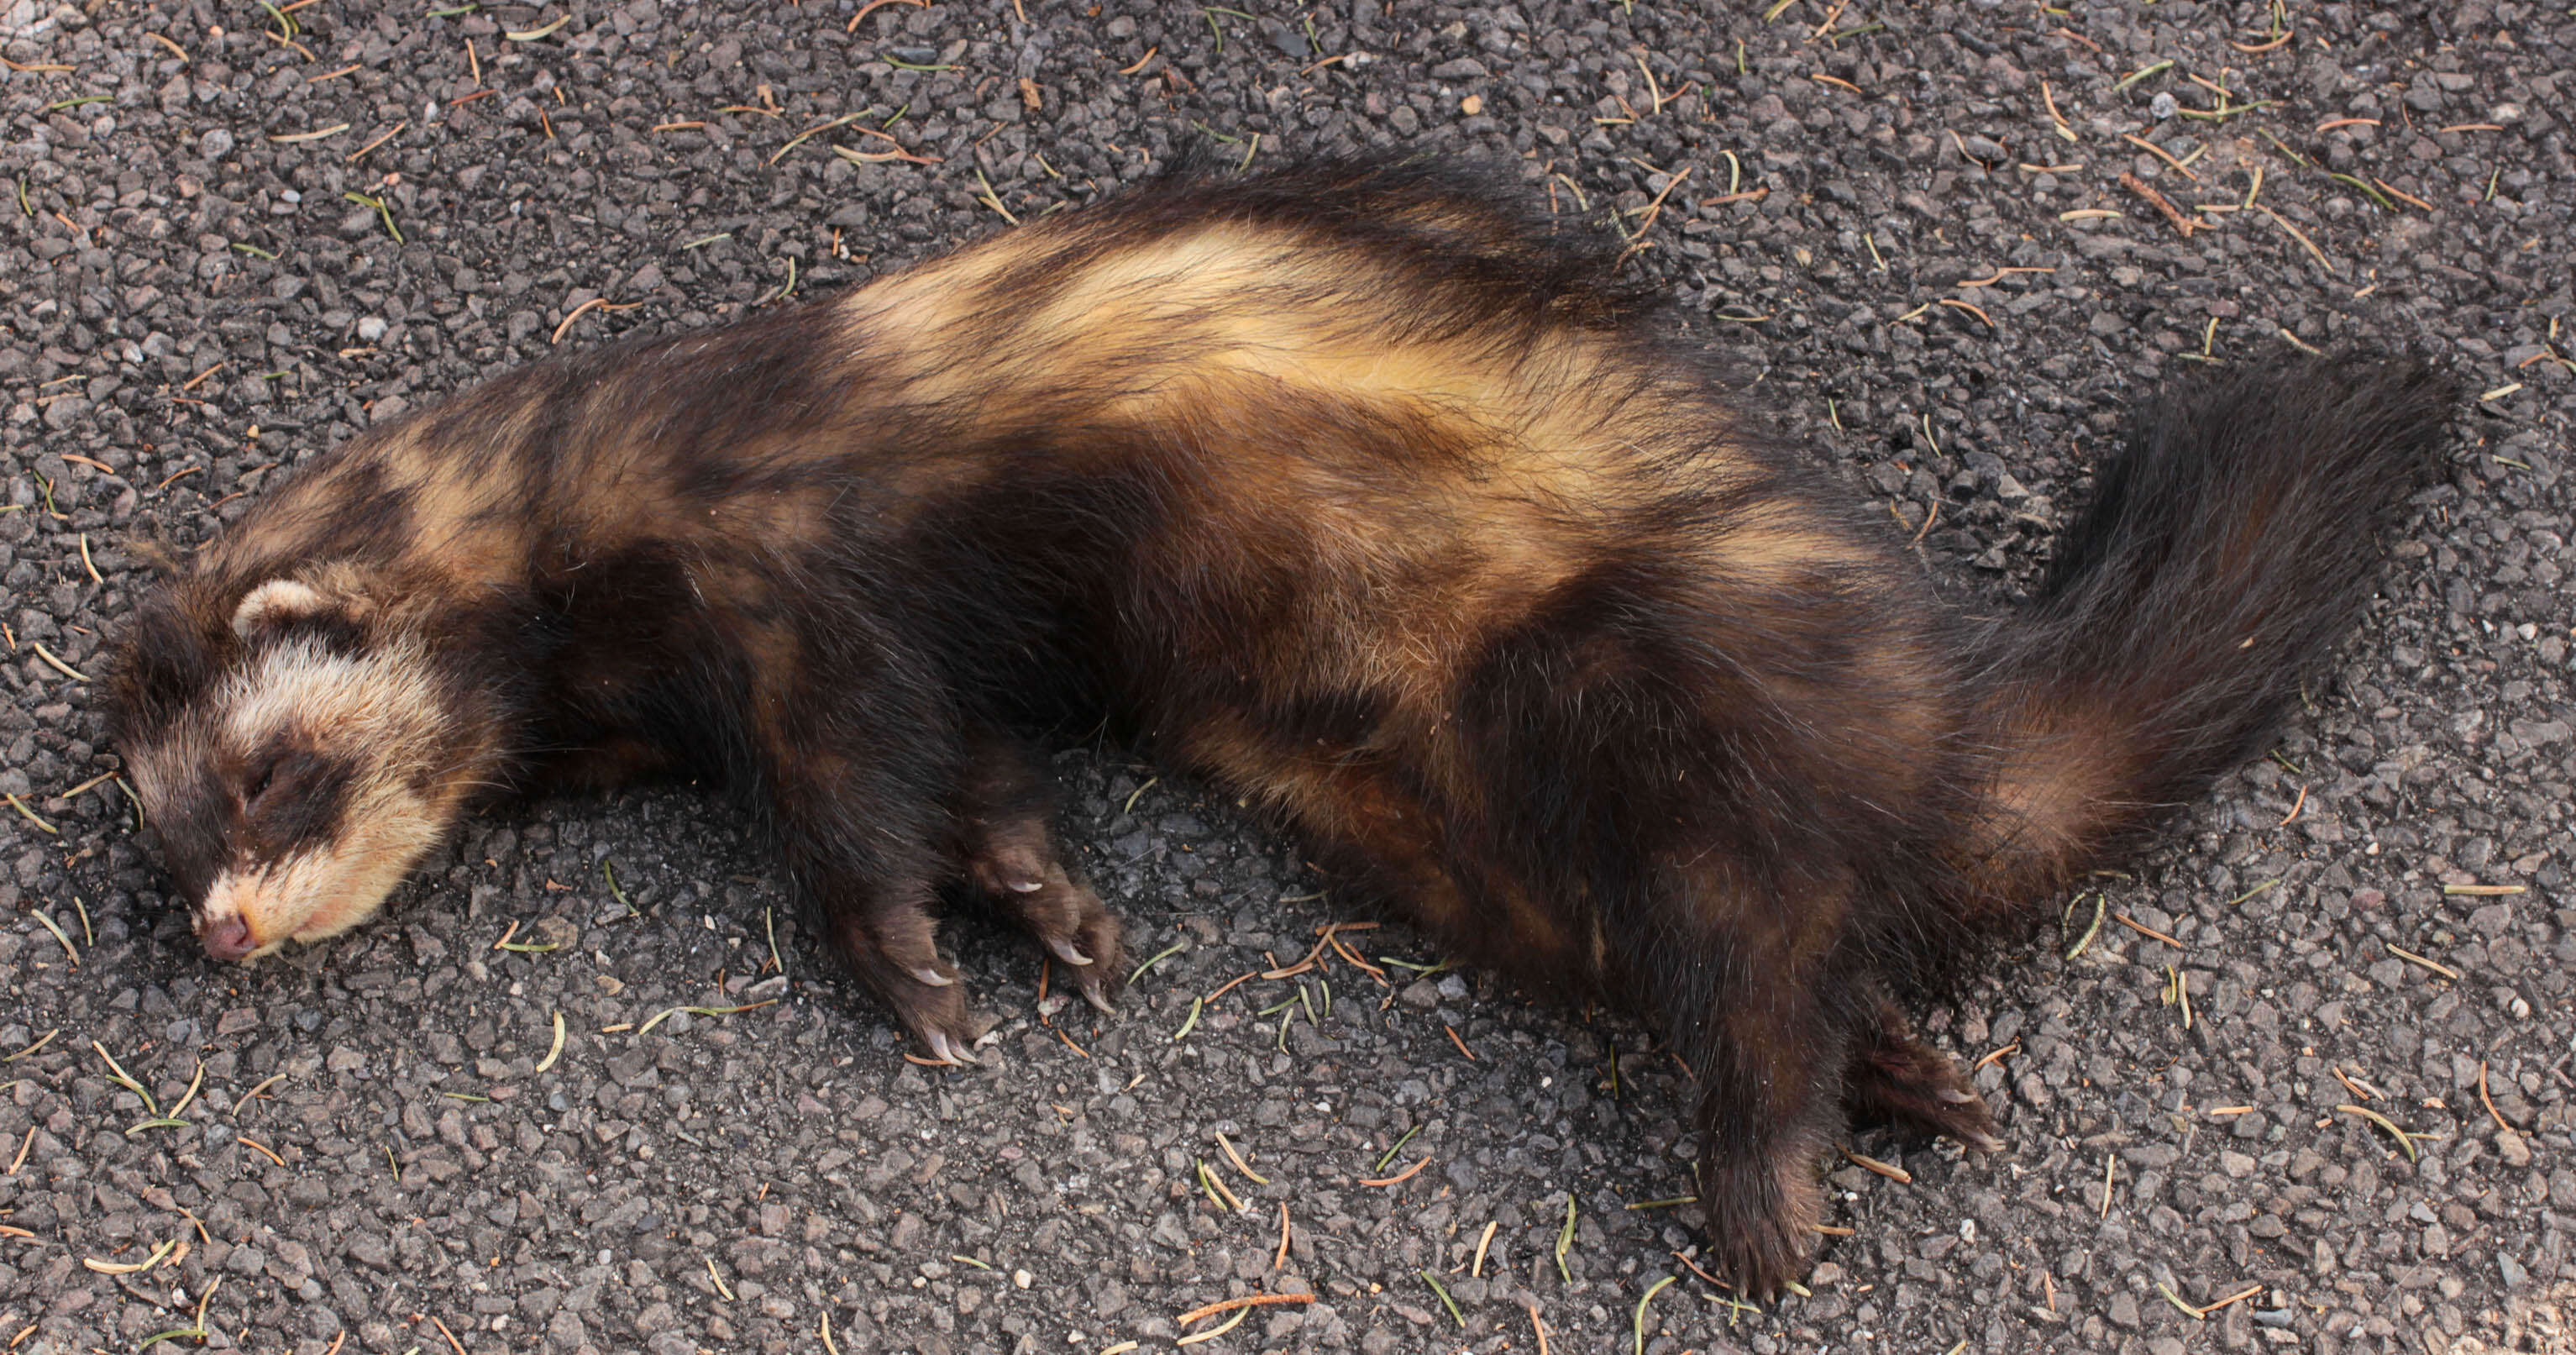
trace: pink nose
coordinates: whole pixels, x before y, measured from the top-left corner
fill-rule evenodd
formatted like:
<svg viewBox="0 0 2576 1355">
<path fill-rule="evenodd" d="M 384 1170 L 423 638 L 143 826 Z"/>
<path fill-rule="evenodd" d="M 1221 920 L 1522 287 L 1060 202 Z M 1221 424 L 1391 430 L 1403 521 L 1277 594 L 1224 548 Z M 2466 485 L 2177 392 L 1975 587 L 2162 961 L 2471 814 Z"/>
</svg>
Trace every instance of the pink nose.
<svg viewBox="0 0 2576 1355">
<path fill-rule="evenodd" d="M 228 961 L 244 959 L 256 948 L 251 932 L 244 920 L 237 915 L 215 921 L 200 932 L 202 948 L 213 958 Z"/>
</svg>

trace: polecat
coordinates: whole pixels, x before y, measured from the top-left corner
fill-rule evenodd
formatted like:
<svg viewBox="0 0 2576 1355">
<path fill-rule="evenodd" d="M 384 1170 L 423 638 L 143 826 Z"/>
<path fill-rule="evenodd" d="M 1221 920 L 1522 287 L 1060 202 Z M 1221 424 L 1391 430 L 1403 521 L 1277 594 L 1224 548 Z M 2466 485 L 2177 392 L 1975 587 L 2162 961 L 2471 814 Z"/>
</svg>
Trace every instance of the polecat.
<svg viewBox="0 0 2576 1355">
<path fill-rule="evenodd" d="M 1886 529 L 1753 417 L 1643 293 L 1616 283 L 1605 243 L 1457 170 L 1382 161 L 1317 163 L 1235 179 L 1189 174 L 1001 235 L 823 302 L 534 365 L 318 457 L 143 603 L 124 635 L 110 695 L 117 737 L 208 954 L 239 960 L 356 925 L 489 786 L 609 785 L 655 770 L 717 775 L 748 793 L 830 943 L 935 1056 L 965 1058 L 979 1030 L 933 935 L 937 888 L 959 878 L 993 895 L 1105 1005 L 1120 971 L 1118 923 L 1058 859 L 1024 732 L 1112 717 L 1168 763 L 1272 808 L 1335 870 L 1473 960 L 1544 989 L 1624 1001 L 1654 1023 L 1698 1077 L 1702 1188 L 1720 1274 L 1765 1293 L 1801 1272 L 1820 1210 L 1814 1162 L 1851 1108 L 1994 1147 L 1987 1109 L 1950 1063 L 1913 1036 L 1891 996 L 2125 845 L 2253 748 L 2371 590 L 2377 545 L 2439 442 L 2452 388 L 2412 359 L 2282 357 L 2228 370 L 2150 411 L 2026 607 L 1988 620 L 1944 604 Z"/>
</svg>

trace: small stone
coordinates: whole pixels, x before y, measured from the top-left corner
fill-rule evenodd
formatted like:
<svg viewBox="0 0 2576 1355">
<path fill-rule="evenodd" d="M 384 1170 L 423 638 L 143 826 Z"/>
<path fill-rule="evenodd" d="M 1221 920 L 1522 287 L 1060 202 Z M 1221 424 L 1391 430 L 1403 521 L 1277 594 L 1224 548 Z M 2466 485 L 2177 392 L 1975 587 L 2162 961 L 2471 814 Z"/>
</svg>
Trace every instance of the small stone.
<svg viewBox="0 0 2576 1355">
<path fill-rule="evenodd" d="M 1303 61 L 1313 56 L 1312 46 L 1301 31 L 1275 18 L 1264 18 L 1257 23 L 1263 37 L 1276 49 L 1293 60 Z"/>
</svg>

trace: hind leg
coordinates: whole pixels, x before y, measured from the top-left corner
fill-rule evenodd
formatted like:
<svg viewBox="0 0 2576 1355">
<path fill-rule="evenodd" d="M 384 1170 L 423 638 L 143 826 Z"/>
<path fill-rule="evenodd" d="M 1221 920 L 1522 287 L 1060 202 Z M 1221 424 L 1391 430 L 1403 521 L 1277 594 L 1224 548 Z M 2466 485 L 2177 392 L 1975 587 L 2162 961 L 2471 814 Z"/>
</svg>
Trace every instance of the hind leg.
<svg viewBox="0 0 2576 1355">
<path fill-rule="evenodd" d="M 1845 1126 L 1839 1092 L 1851 1045 L 1849 992 L 1860 962 L 1847 936 L 1849 890 L 1831 881 L 1786 879 L 1713 848 L 1685 862 L 1663 864 L 1625 896 L 1605 899 L 1611 954 L 1603 985 L 1657 1026 L 1697 1078 L 1700 1196 L 1715 1274 L 1756 1300 L 1775 1294 L 1806 1271 L 1819 1244 L 1824 1202 L 1818 1167 Z"/>
<path fill-rule="evenodd" d="M 1718 1273 L 1755 1298 L 1768 1297 L 1805 1272 L 1818 1244 L 1824 1201 L 1816 1169 L 1844 1124 L 1834 1089 L 1845 1038 L 1819 998 L 1814 976 L 1774 967 L 1763 980 L 1701 999 L 1709 1011 L 1693 1062 L 1701 1078 L 1702 1096 L 1696 1117 L 1702 1138 L 1701 1195 Z M 1757 960 L 1749 972 L 1766 972 Z"/>
<path fill-rule="evenodd" d="M 1065 865 L 1049 825 L 1053 797 L 1026 746 L 996 732 L 981 730 L 970 738 L 955 810 L 959 865 L 968 882 L 1068 967 L 1087 1002 L 1107 1012 L 1119 984 L 1122 955 L 1119 921 Z"/>
<path fill-rule="evenodd" d="M 1991 1152 L 2003 1150 L 1990 1113 L 1968 1078 L 1953 1061 L 1921 1040 L 1891 999 L 1882 994 L 1876 998 L 1876 1009 L 1855 1032 L 1844 1088 L 1844 1101 L 1855 1119 L 1886 1122 L 1911 1132 L 1950 1137 L 1969 1147 Z"/>
</svg>

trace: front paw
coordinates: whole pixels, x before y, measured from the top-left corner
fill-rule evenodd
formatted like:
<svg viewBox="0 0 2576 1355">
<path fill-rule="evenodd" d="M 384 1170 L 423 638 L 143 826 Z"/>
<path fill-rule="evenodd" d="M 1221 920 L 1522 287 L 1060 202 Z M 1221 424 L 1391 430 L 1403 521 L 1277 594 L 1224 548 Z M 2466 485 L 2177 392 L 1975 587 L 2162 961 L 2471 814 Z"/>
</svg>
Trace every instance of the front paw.
<svg viewBox="0 0 2576 1355">
<path fill-rule="evenodd" d="M 965 986 L 952 975 L 927 970 L 905 976 L 894 992 L 881 989 L 899 1019 L 931 1060 L 956 1065 L 979 1064 L 976 1049 L 986 1041 L 993 1022 L 973 1015 Z"/>
<path fill-rule="evenodd" d="M 928 915 L 905 909 L 873 920 L 846 920 L 837 933 L 838 949 L 854 976 L 881 999 L 932 1060 L 966 1065 L 977 1062 L 974 1052 L 992 1024 L 972 1015 L 966 989 L 955 969 L 938 956 Z"/>
<path fill-rule="evenodd" d="M 1120 922 L 1092 890 L 1073 878 L 1049 852 L 1025 851 L 989 852 L 969 861 L 969 873 L 975 884 L 1059 961 L 1085 999 L 1102 1012 L 1112 1011 L 1112 1001 L 1124 978 Z"/>
</svg>

